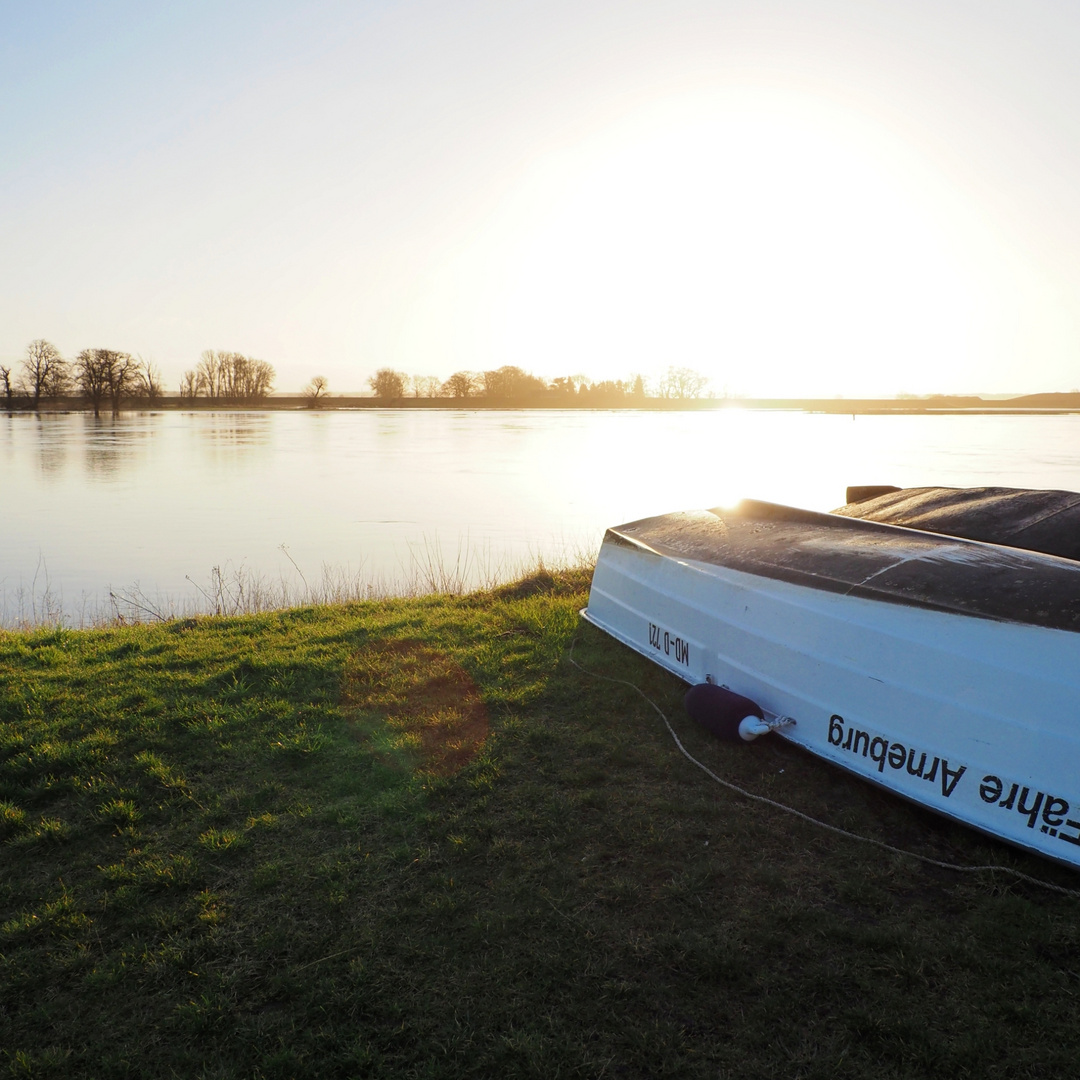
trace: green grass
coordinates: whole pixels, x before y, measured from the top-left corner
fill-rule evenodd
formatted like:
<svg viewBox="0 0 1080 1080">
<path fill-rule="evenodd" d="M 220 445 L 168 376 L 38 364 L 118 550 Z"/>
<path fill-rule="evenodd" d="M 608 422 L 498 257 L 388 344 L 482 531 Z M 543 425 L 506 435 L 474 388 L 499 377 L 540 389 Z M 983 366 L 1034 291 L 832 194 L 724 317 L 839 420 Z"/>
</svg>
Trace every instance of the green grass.
<svg viewBox="0 0 1080 1080">
<path fill-rule="evenodd" d="M 53 1077 L 1075 1077 L 1080 1056 L 1080 905 L 1005 877 L 958 875 L 839 838 L 720 789 L 679 755 L 652 710 L 631 691 L 587 677 L 565 661 L 571 639 L 584 666 L 639 684 L 669 715 L 692 751 L 723 776 L 835 823 L 948 861 L 1000 862 L 1076 887 L 1075 875 L 1014 852 L 882 794 L 770 737 L 745 748 L 711 742 L 681 711 L 682 684 L 578 621 L 588 578 L 568 571 L 473 596 L 398 600 L 111 629 L 0 634 L 0 1076 Z"/>
</svg>

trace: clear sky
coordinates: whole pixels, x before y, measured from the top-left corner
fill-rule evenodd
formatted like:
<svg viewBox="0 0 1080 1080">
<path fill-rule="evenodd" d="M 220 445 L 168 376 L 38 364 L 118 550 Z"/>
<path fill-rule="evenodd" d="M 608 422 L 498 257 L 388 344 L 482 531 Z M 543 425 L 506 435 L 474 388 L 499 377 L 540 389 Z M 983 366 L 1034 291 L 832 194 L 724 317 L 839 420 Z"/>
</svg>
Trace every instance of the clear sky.
<svg viewBox="0 0 1080 1080">
<path fill-rule="evenodd" d="M 360 389 L 378 366 L 440 376 L 514 363 L 544 376 L 583 373 L 600 380 L 690 365 L 730 392 L 799 395 L 1070 390 L 1080 383 L 1080 7 L 1072 0 L 511 0 L 75 2 L 0 0 L 0 361 L 17 361 L 32 338 L 46 337 L 69 356 L 85 346 L 122 349 L 157 361 L 172 389 L 204 348 L 237 350 L 273 363 L 280 391 L 294 391 L 319 372 L 337 392 Z"/>
</svg>

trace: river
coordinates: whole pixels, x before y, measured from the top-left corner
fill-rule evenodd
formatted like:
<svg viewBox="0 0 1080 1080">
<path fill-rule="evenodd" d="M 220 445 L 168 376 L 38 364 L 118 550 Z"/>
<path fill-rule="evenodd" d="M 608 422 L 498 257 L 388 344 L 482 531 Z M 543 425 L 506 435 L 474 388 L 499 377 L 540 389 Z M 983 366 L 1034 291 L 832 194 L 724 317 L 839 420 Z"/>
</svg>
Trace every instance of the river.
<svg viewBox="0 0 1080 1080">
<path fill-rule="evenodd" d="M 1080 415 L 958 415 L 850 416 L 728 409 L 685 413 L 636 411 L 414 411 L 404 410 L 128 413 L 97 419 L 85 413 L 0 415 L 0 625 L 61 621 L 77 627 L 119 614 L 127 618 L 262 605 L 315 595 L 361 595 L 483 583 L 508 576 L 539 558 L 557 562 L 594 556 L 606 526 L 661 512 L 728 504 L 746 495 L 825 511 L 841 504 L 848 484 L 1050 487 L 1080 490 Z"/>
</svg>

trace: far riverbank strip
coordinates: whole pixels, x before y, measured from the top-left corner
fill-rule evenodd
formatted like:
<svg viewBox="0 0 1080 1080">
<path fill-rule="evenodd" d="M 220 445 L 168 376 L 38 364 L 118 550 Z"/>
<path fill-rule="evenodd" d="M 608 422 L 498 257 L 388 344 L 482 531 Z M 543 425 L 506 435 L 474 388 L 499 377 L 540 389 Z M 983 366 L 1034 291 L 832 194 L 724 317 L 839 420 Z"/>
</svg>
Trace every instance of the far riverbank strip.
<svg viewBox="0 0 1080 1080">
<path fill-rule="evenodd" d="M 461 398 L 406 397 L 390 399 L 369 396 L 333 395 L 313 401 L 300 395 L 276 395 L 255 401 L 240 401 L 218 398 L 195 398 L 165 395 L 150 402 L 144 399 L 124 399 L 122 409 L 202 411 L 227 409 L 261 411 L 398 409 L 421 410 L 569 410 L 704 411 L 734 409 L 856 415 L 1060 414 L 1080 412 L 1080 392 L 1034 394 L 1004 399 L 988 399 L 977 396 L 933 396 L 926 398 L 702 398 L 696 399 L 623 397 L 607 401 L 577 400 L 571 395 L 524 399 L 485 398 L 480 396 Z M 77 396 L 40 400 L 37 412 L 91 411 L 87 403 Z M 0 412 L 35 411 L 31 399 L 17 397 L 0 408 Z"/>
</svg>

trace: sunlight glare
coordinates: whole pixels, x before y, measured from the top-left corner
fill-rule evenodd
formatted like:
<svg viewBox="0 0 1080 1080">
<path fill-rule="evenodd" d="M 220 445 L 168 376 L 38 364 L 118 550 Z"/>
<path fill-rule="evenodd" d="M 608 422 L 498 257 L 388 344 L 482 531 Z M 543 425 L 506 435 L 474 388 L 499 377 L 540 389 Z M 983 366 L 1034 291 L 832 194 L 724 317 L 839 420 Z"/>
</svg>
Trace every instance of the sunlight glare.
<svg viewBox="0 0 1080 1080">
<path fill-rule="evenodd" d="M 898 392 L 941 377 L 943 366 L 958 376 L 984 362 L 1002 292 L 1000 243 L 936 173 L 897 137 L 843 110 L 778 95 L 744 93 L 669 102 L 535 162 L 475 243 L 457 261 L 452 275 L 458 326 L 473 317 L 471 348 L 494 363 L 511 363 L 551 375 L 585 370 L 594 378 L 625 378 L 636 371 L 658 374 L 671 364 L 707 372 L 717 393 L 844 395 Z"/>
</svg>

